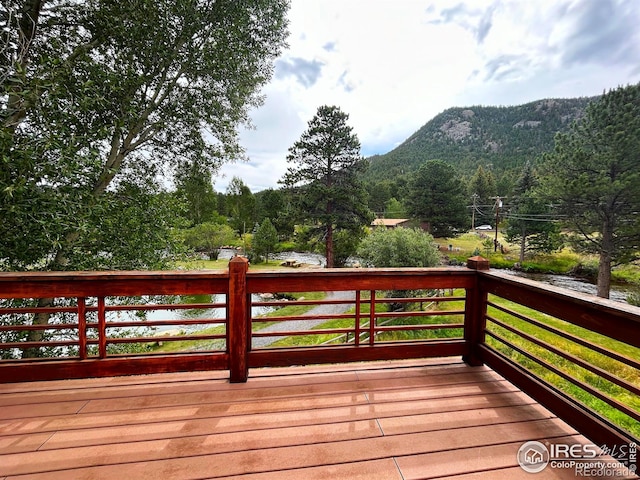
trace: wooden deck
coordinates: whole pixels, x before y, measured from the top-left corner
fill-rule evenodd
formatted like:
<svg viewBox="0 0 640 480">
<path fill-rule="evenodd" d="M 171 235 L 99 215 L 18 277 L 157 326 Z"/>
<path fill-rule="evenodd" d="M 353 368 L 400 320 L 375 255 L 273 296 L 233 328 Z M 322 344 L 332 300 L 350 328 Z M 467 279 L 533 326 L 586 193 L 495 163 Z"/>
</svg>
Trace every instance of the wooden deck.
<svg viewBox="0 0 640 480">
<path fill-rule="evenodd" d="M 575 478 L 572 470 L 547 469 L 534 475 L 525 472 L 517 465 L 516 452 L 528 440 L 586 443 L 585 438 L 487 367 L 469 367 L 454 358 L 251 370 L 248 384 L 230 384 L 224 372 L 173 373 L 131 377 L 5 384 L 0 386 L 0 480 L 29 478 L 46 479 L 170 479 L 239 478 L 248 480 L 285 479 L 415 479 L 453 477 L 461 479 L 498 478 L 520 479 Z"/>
</svg>

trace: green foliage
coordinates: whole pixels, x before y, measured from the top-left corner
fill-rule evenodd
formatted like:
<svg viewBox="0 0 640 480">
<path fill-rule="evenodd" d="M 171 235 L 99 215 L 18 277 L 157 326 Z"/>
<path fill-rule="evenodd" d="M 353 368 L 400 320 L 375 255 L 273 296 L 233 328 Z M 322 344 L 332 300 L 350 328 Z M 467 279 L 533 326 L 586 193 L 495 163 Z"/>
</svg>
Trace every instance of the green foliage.
<svg viewBox="0 0 640 480">
<path fill-rule="evenodd" d="M 392 197 L 385 203 L 384 216 L 385 218 L 394 219 L 400 219 L 407 218 L 408 214 L 407 210 L 403 203 L 396 199 L 397 198 Z"/>
<path fill-rule="evenodd" d="M 479 165 L 474 175 L 470 180 L 467 189 L 469 198 L 475 199 L 474 204 L 476 205 L 475 220 L 475 225 L 490 224 L 495 223 L 492 206 L 495 202 L 495 198 L 498 193 L 494 176 L 490 171 L 485 170 L 482 166 Z"/>
<path fill-rule="evenodd" d="M 343 267 L 346 265 L 349 258 L 355 255 L 362 239 L 366 235 L 365 228 L 361 227 L 351 229 L 345 229 L 337 231 L 334 237 L 334 266 L 339 267 Z"/>
<path fill-rule="evenodd" d="M 255 198 L 247 185 L 238 177 L 233 177 L 227 188 L 226 204 L 232 228 L 243 234 L 252 230 L 255 222 Z"/>
<path fill-rule="evenodd" d="M 575 232 L 580 232 L 580 236 L 574 236 L 576 247 L 581 251 L 599 254 L 598 295 L 608 298 L 612 265 L 628 262 L 638 257 L 640 240 L 640 195 L 640 90 L 640 84 L 630 86 L 611 90 L 587 108 L 584 118 L 572 126 L 569 132 L 557 136 L 554 150 L 545 157 L 545 172 L 544 185 L 547 198 L 556 204 L 558 213 L 564 215 L 566 225 Z"/>
<path fill-rule="evenodd" d="M 269 218 L 265 218 L 254 233 L 252 243 L 252 251 L 259 257 L 265 256 L 267 263 L 269 259 L 269 254 L 275 250 L 278 240 L 278 235 L 276 230 Z"/>
<path fill-rule="evenodd" d="M 367 266 L 382 268 L 383 267 L 429 267 L 436 266 L 439 262 L 439 254 L 433 238 L 430 234 L 418 229 L 395 228 L 395 229 L 376 228 L 362 241 L 358 250 L 358 255 Z"/>
<path fill-rule="evenodd" d="M 194 225 L 210 221 L 216 216 L 216 197 L 211 179 L 211 171 L 207 166 L 197 161 L 193 161 L 184 163 L 178 167 L 175 177 L 176 185 L 176 194 L 185 204 L 187 209 L 186 214 L 187 219 Z"/>
<path fill-rule="evenodd" d="M 437 237 L 450 237 L 460 233 L 468 228 L 469 222 L 466 206 L 463 185 L 452 166 L 438 160 L 433 160 L 423 164 L 414 175 L 408 186 L 407 204 L 409 212 L 415 217 L 427 223 L 430 233 Z"/>
<path fill-rule="evenodd" d="M 566 131 L 572 121 L 582 116 L 591 98 L 551 99 L 541 100 L 518 106 L 504 107 L 477 106 L 447 109 L 429 121 L 399 146 L 386 154 L 369 157 L 370 167 L 366 174 L 366 181 L 392 181 L 403 176 L 409 177 L 428 159 L 440 159 L 454 166 L 462 174 L 471 176 L 481 164 L 484 168 L 490 165 L 497 179 L 504 172 L 514 169 L 519 170 L 527 160 L 534 159 L 553 148 L 553 138 L 558 131 Z M 499 191 L 498 195 L 508 195 L 507 191 Z"/>
<path fill-rule="evenodd" d="M 184 236 L 186 244 L 190 247 L 199 252 L 203 252 L 208 255 L 210 260 L 217 260 L 220 248 L 223 246 L 232 244 L 237 238 L 236 232 L 229 226 L 224 224 L 206 223 L 202 223 L 186 231 Z"/>
<path fill-rule="evenodd" d="M 520 262 L 524 261 L 526 252 L 543 253 L 549 253 L 560 250 L 563 245 L 559 223 L 554 221 L 548 205 L 535 189 L 538 185 L 538 180 L 529 162 L 527 162 L 515 187 L 513 206 L 507 214 L 506 235 L 507 241 L 520 244 Z"/>
<path fill-rule="evenodd" d="M 309 121 L 308 128 L 289 150 L 287 160 L 291 165 L 281 181 L 292 193 L 298 217 L 302 220 L 318 226 L 325 243 L 325 251 L 328 267 L 334 267 L 334 231 L 357 229 L 360 226 L 368 225 L 373 217 L 367 206 L 366 191 L 361 181 L 361 176 L 366 165 L 360 155 L 360 144 L 357 137 L 347 123 L 348 115 L 335 106 L 321 106 L 314 117 Z"/>
<path fill-rule="evenodd" d="M 269 218 L 278 232 L 282 236 L 289 236 L 293 234 L 295 222 L 290 199 L 285 190 L 266 189 L 259 192 L 254 195 L 256 202 L 256 222 L 262 222 L 265 218 Z"/>
<path fill-rule="evenodd" d="M 178 162 L 197 163 L 212 172 L 224 161 L 241 157 L 236 128 L 247 120 L 249 109 L 262 101 L 257 91 L 271 78 L 272 62 L 285 44 L 287 2 L 283 0 L 201 2 L 186 0 L 149 2 L 141 0 L 122 2 L 81 2 L 9 0 L 2 5 L 9 21 L 1 34 L 6 41 L 0 83 L 0 245 L 2 268 L 18 269 L 67 269 L 88 268 L 91 258 L 85 257 L 82 264 L 72 263 L 83 254 L 92 254 L 97 268 L 136 268 L 145 262 L 140 261 L 139 241 L 124 247 L 134 235 L 126 228 L 143 229 L 146 222 L 126 221 L 111 209 L 137 209 L 137 195 L 130 208 L 128 194 L 121 194 L 126 183 L 147 191 L 161 173 L 174 170 Z M 119 259 L 105 251 L 100 231 L 106 222 L 119 227 L 111 241 L 121 244 Z M 164 216 L 151 221 L 150 230 L 170 226 Z"/>
</svg>

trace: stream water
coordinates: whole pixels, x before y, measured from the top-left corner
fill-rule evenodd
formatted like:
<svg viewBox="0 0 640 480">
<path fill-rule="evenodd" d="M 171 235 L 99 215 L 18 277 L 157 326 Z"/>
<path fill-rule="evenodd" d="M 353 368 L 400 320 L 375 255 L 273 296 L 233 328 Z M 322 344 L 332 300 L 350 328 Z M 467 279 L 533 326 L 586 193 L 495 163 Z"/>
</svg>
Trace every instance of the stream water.
<svg viewBox="0 0 640 480">
<path fill-rule="evenodd" d="M 596 286 L 585 280 L 564 275 L 540 274 L 535 274 L 512 271 L 511 274 L 529 279 L 583 293 L 596 295 Z M 160 320 L 201 319 L 223 318 L 225 314 L 225 308 L 218 309 L 168 310 L 150 311 L 146 317 L 150 320 Z M 297 252 L 285 252 L 269 257 L 273 259 L 284 260 L 292 259 L 304 264 L 323 267 L 326 259 L 320 254 Z M 625 302 L 628 295 L 632 293 L 640 293 L 640 289 L 636 286 L 620 285 L 612 285 L 610 298 L 616 301 Z M 225 303 L 224 295 L 185 296 L 185 303 Z M 219 256 L 220 259 L 231 259 L 237 253 L 233 249 L 222 249 Z M 256 317 L 273 309 L 262 307 L 254 307 L 252 314 Z M 206 326 L 200 325 L 190 325 L 179 329 L 189 332 L 196 331 Z M 160 331 L 173 329 L 174 327 L 168 326 L 157 329 Z M 259 297 L 255 296 L 254 301 L 258 301 Z"/>
<path fill-rule="evenodd" d="M 519 276 L 551 285 L 564 288 L 586 294 L 596 295 L 596 285 L 585 280 L 564 275 L 525 273 L 514 271 L 511 274 L 515 276 Z M 633 285 L 616 285 L 611 285 L 610 296 L 611 300 L 622 302 L 626 302 L 627 297 L 631 294 L 640 294 L 640 288 Z"/>
</svg>

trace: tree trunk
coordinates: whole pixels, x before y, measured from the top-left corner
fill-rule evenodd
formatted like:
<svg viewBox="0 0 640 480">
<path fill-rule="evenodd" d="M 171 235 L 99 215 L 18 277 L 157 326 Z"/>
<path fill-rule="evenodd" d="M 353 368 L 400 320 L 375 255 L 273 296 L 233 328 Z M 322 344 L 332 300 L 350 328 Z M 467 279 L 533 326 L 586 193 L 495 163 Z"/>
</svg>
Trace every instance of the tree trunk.
<svg viewBox="0 0 640 480">
<path fill-rule="evenodd" d="M 609 252 L 601 251 L 600 253 L 598 274 L 597 283 L 597 296 L 604 298 L 609 298 L 610 293 L 611 277 L 611 256 Z"/>
<path fill-rule="evenodd" d="M 334 266 L 333 238 L 333 226 L 330 222 L 327 226 L 326 245 L 326 268 L 333 268 Z"/>
<path fill-rule="evenodd" d="M 613 229 L 608 219 L 605 219 L 603 227 L 599 259 L 599 263 L 597 283 L 597 296 L 604 298 L 609 298 L 610 294 L 612 257 L 613 247 Z"/>
<path fill-rule="evenodd" d="M 7 85 L 11 85 L 6 104 L 5 116 L 2 127 L 13 136 L 19 124 L 25 120 L 28 108 L 32 105 L 36 93 L 30 90 L 26 83 L 26 74 L 30 53 L 30 48 L 34 40 L 38 26 L 39 16 L 42 6 L 42 0 L 30 0 L 23 2 L 20 12 L 7 12 L 7 15 L 14 14 L 19 15 L 18 25 L 18 37 L 17 68 L 14 67 Z"/>
<path fill-rule="evenodd" d="M 526 229 L 523 225 L 521 232 L 520 257 L 519 260 L 521 266 L 524 261 L 525 257 L 526 243 Z"/>
</svg>

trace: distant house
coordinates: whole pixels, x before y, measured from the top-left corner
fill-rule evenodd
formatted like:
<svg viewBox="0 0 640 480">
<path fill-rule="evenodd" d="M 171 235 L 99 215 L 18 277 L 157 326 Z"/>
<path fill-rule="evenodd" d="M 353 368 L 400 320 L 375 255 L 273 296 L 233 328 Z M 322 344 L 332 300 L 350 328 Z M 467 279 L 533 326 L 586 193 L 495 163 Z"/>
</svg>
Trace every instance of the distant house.
<svg viewBox="0 0 640 480">
<path fill-rule="evenodd" d="M 410 219 L 392 219 L 376 218 L 371 224 L 372 227 L 377 227 L 382 226 L 388 229 L 392 229 L 400 227 L 406 228 L 410 227 Z"/>
</svg>

